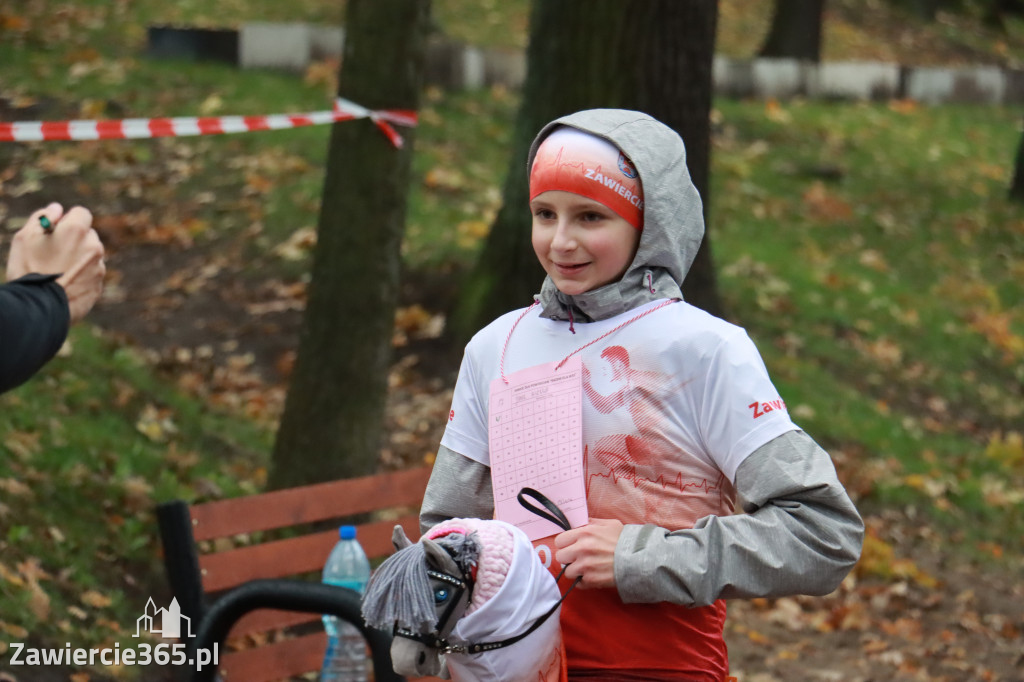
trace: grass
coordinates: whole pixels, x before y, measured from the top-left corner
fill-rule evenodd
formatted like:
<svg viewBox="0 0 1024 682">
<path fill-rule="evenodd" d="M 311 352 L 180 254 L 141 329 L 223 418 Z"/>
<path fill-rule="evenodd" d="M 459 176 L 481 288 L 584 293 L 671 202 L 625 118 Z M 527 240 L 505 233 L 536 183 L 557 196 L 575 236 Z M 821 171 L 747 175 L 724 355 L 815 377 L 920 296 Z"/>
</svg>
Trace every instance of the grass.
<svg viewBox="0 0 1024 682">
<path fill-rule="evenodd" d="M 863 507 L 914 506 L 950 529 L 971 528 L 960 536 L 968 549 L 982 542 L 1019 553 L 1024 527 L 1024 452 L 1019 439 L 1024 371 L 1024 215 L 1004 198 L 1019 134 L 1017 113 L 997 107 L 716 101 L 710 230 L 723 296 L 733 319 L 748 328 L 797 421 L 828 448 Z M 273 420 L 248 418 L 244 395 L 235 409 L 210 409 L 210 400 L 167 381 L 145 355 L 86 327 L 74 332 L 71 356 L 57 359 L 31 383 L 0 398 L 0 643 L 30 637 L 93 646 L 124 638 L 152 590 L 163 589 L 152 512 L 153 500 L 233 496 L 260 487 L 272 437 Z M 340 2 L 281 3 L 233 0 L 221 3 L 91 0 L 52 11 L 46 3 L 29 1 L 0 41 L 0 95 L 41 104 L 47 118 L 292 112 L 325 109 L 333 91 L 332 64 L 312 69 L 306 78 L 206 64 L 152 62 L 140 56 L 147 22 L 234 25 L 244 20 L 340 21 Z M 32 176 L 131 214 L 145 203 L 154 238 L 211 250 L 239 241 L 253 270 L 285 279 L 304 275 L 308 260 L 281 257 L 276 247 L 316 222 L 328 130 L 309 128 L 271 133 L 141 142 L 69 143 L 0 149 L 6 167 L 25 168 L 17 183 Z M 459 94 L 428 91 L 423 98 L 404 255 L 407 267 L 449 273 L 471 262 L 498 206 L 518 94 L 494 90 Z M 457 40 L 518 48 L 525 42 L 525 2 L 456 3 L 435 1 L 438 25 Z M 891 57 L 909 64 L 896 39 L 868 41 L 871 31 L 844 18 L 855 8 L 890 19 L 878 2 L 837 1 L 825 45 L 830 59 Z M 724 0 L 719 32 L 721 52 L 749 57 L 754 36 L 766 30 L 767 2 Z M 918 41 L 981 48 L 992 35 L 961 18 L 945 17 L 937 27 L 898 23 Z M 991 58 L 1014 64 L 1020 27 L 1013 22 L 1007 47 Z M 133 669 L 106 672 L 131 677 Z"/>
<path fill-rule="evenodd" d="M 990 521 L 980 532 L 1018 545 L 1024 521 L 1018 494 L 1003 494 L 1024 484 L 1018 459 L 987 457 L 985 452 L 1019 427 L 1024 410 L 1019 388 L 1024 380 L 1024 317 L 1016 304 L 1024 295 L 1024 217 L 1004 196 L 1012 170 L 1010 150 L 1017 143 L 1016 114 L 1000 108 L 794 102 L 785 105 L 721 101 L 716 104 L 721 131 L 715 141 L 712 202 L 714 250 L 720 266 L 720 284 L 732 316 L 751 331 L 792 410 L 810 432 L 851 457 L 845 464 L 853 476 L 866 457 L 891 464 L 871 488 L 877 502 L 922 503 L 955 524 L 982 517 Z M 987 496 L 976 483 L 988 480 Z M 991 487 L 998 477 L 1007 491 Z"/>
<path fill-rule="evenodd" d="M 0 462 L 0 548 L 0 642 L 34 639 L 97 646 L 125 640 L 134 615 L 156 587 L 156 552 L 152 508 L 154 500 L 243 494 L 257 490 L 271 434 L 267 426 L 219 412 L 160 381 L 140 354 L 85 328 L 76 328 L 69 343 L 70 353 L 51 362 L 42 375 L 0 399 L 0 431 L 4 456 Z"/>
</svg>

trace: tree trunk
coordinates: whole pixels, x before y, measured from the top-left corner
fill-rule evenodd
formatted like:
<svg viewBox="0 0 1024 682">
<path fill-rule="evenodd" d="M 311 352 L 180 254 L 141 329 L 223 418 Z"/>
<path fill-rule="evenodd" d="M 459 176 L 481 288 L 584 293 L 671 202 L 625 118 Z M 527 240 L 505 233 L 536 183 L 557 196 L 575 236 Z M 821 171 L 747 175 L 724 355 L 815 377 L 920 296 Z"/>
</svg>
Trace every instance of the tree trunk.
<svg viewBox="0 0 1024 682">
<path fill-rule="evenodd" d="M 988 0 L 985 4 L 982 19 L 984 25 L 1005 34 L 1008 32 L 1005 19 L 1006 15 L 1021 16 L 1024 12 L 1024 2 L 1021 0 Z"/>
<path fill-rule="evenodd" d="M 1024 136 L 1023 134 L 1020 142 L 1019 142 L 1015 160 L 1015 167 L 1013 179 L 1009 191 L 1009 199 L 1018 203 L 1024 203 Z"/>
<path fill-rule="evenodd" d="M 821 58 L 822 29 L 825 0 L 775 0 L 774 12 L 769 33 L 758 54 L 763 57 L 780 58 L 792 58 L 819 63 Z"/>
<path fill-rule="evenodd" d="M 707 208 L 712 63 L 717 15 L 716 0 L 594 0 L 585 3 L 554 0 L 535 0 L 531 16 L 526 80 L 514 135 L 511 161 L 504 189 L 504 204 L 495 221 L 474 269 L 469 274 L 451 326 L 453 336 L 461 342 L 502 312 L 529 304 L 545 276 L 532 250 L 526 162 L 531 141 L 542 126 L 554 118 L 583 109 L 603 107 L 642 110 L 677 130 L 686 142 L 688 167 Z M 720 313 L 707 236 L 685 286 L 688 299 L 716 314 Z"/>
<path fill-rule="evenodd" d="M 688 171 L 702 199 L 705 236 L 683 284 L 683 292 L 687 301 L 718 317 L 725 314 L 718 294 L 710 241 L 710 117 L 713 97 L 712 72 L 718 9 L 717 2 L 710 0 L 680 2 L 661 0 L 652 3 L 636 1 L 637 8 L 644 7 L 649 14 L 631 28 L 632 34 L 627 40 L 639 50 L 631 97 L 636 103 L 627 107 L 642 110 L 679 132 L 686 146 Z"/>
<path fill-rule="evenodd" d="M 412 129 L 401 129 L 406 145 L 398 150 L 369 119 L 337 123 L 332 128 L 309 292 L 295 367 L 273 454 L 269 482 L 272 489 L 375 472 L 381 441 L 400 264 L 400 246 L 404 229 L 413 140 Z M 430 2 L 422 0 L 348 0 L 345 44 L 338 94 L 371 109 L 417 109 Z"/>
</svg>

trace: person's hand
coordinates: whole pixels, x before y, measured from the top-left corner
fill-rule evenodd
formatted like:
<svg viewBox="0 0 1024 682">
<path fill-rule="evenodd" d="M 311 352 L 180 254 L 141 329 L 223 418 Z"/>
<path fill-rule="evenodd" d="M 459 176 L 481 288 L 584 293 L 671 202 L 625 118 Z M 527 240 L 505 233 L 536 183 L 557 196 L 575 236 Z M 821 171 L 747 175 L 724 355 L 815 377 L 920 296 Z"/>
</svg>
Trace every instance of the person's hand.
<svg viewBox="0 0 1024 682">
<path fill-rule="evenodd" d="M 612 519 L 598 519 L 590 518 L 588 525 L 563 532 L 556 536 L 554 542 L 556 549 L 555 558 L 559 563 L 568 565 L 564 575 L 571 579 L 582 576 L 579 588 L 606 588 L 615 587 L 614 560 L 615 548 L 624 526 L 620 521 Z"/>
<path fill-rule="evenodd" d="M 60 204 L 52 203 L 45 208 L 33 213 L 26 224 L 14 235 L 7 266 L 7 281 L 13 280 L 30 273 L 47 274 L 61 274 L 57 281 L 64 289 L 69 302 L 71 322 L 76 322 L 86 315 L 98 299 L 102 291 L 105 272 L 104 249 L 97 233 L 92 228 L 92 214 L 84 207 L 74 207 L 65 214 Z M 40 220 L 44 216 L 52 227 L 48 232 Z"/>
</svg>

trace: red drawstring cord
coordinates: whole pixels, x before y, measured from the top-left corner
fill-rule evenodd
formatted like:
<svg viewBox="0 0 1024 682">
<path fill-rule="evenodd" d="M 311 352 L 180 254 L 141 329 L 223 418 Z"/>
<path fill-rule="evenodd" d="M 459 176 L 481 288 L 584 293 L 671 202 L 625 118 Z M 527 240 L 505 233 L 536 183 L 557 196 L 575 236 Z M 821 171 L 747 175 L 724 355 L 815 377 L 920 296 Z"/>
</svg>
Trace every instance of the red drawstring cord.
<svg viewBox="0 0 1024 682">
<path fill-rule="evenodd" d="M 556 370 L 560 368 L 574 355 L 630 324 L 670 304 L 680 301 L 682 299 L 669 299 L 659 305 L 642 312 L 582 346 L 572 352 L 556 365 Z M 504 372 L 504 361 L 507 349 L 513 332 L 525 315 L 539 303 L 535 300 L 517 319 L 508 333 L 500 358 L 499 368 L 501 377 L 505 384 L 510 383 Z M 572 328 L 571 315 L 570 309 L 570 329 Z"/>
</svg>

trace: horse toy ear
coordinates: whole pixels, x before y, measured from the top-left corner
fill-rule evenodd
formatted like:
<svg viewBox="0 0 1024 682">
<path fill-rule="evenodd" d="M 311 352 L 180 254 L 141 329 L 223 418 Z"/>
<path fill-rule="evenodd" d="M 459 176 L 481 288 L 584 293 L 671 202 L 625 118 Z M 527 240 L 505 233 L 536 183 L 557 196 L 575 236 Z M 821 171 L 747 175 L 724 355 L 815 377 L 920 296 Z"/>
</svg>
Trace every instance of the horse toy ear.
<svg viewBox="0 0 1024 682">
<path fill-rule="evenodd" d="M 396 525 L 393 529 L 392 540 L 393 545 L 396 550 L 401 550 L 412 545 L 413 544 L 406 534 L 403 527 L 400 525 Z"/>
<path fill-rule="evenodd" d="M 452 575 L 459 576 L 462 572 L 458 564 L 452 556 L 446 549 L 436 542 L 427 538 L 422 538 L 420 541 L 426 554 L 428 564 L 436 570 Z"/>
</svg>

